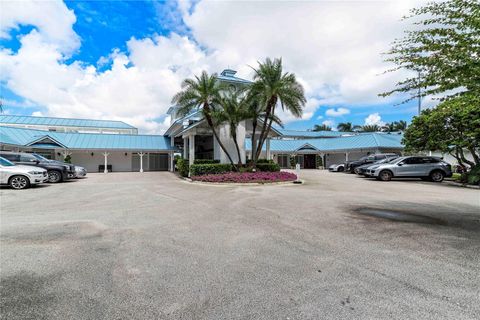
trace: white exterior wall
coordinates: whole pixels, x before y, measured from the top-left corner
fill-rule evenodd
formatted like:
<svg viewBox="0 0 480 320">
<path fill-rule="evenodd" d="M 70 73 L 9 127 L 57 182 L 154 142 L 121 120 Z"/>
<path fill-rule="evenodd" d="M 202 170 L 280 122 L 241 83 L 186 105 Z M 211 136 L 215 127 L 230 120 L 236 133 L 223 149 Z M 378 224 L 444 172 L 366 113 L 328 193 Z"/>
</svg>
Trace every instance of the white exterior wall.
<svg viewBox="0 0 480 320">
<path fill-rule="evenodd" d="M 238 162 L 238 157 L 236 148 L 233 140 L 230 135 L 230 125 L 226 124 L 219 127 L 218 131 L 219 137 L 225 147 L 229 153 L 235 163 Z M 245 163 L 246 158 L 245 145 L 246 130 L 245 127 L 245 120 L 238 125 L 237 131 L 237 140 L 239 145 L 241 158 L 242 163 Z M 226 154 L 221 150 L 220 146 L 214 138 L 214 159 L 218 159 L 222 163 L 230 163 L 230 162 Z"/>
<path fill-rule="evenodd" d="M 89 172 L 98 172 L 98 166 L 104 164 L 104 158 L 102 149 L 96 151 L 72 151 L 71 158 L 72 164 L 78 165 L 83 167 Z M 125 171 L 132 171 L 132 153 L 127 151 L 127 156 L 125 156 L 125 152 L 111 151 L 106 151 L 111 154 L 108 157 L 107 164 L 112 165 L 114 172 Z M 144 170 L 148 168 L 148 162 L 146 157 L 144 157 Z M 63 157 L 57 157 L 58 160 L 63 160 Z M 90 154 L 93 152 L 93 156 Z"/>
</svg>

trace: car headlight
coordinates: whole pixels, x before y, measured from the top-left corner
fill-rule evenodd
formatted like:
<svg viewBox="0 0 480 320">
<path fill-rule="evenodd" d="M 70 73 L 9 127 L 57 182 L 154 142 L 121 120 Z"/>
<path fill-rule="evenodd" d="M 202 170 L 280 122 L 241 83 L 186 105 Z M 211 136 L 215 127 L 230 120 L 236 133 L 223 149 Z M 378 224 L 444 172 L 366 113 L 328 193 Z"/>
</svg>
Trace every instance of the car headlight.
<svg viewBox="0 0 480 320">
<path fill-rule="evenodd" d="M 31 171 L 27 173 L 34 175 L 39 175 L 44 173 L 40 171 Z"/>
</svg>

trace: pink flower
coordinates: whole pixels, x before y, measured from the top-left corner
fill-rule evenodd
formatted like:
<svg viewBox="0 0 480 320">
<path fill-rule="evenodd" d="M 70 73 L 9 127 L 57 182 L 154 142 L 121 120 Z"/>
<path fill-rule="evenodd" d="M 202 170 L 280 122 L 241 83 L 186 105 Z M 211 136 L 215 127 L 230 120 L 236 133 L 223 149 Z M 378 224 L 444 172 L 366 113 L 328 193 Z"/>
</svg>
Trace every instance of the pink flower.
<svg viewBox="0 0 480 320">
<path fill-rule="evenodd" d="M 274 182 L 293 181 L 297 179 L 297 177 L 295 174 L 287 172 L 245 172 L 241 173 L 237 172 L 229 172 L 227 173 L 217 174 L 213 174 L 197 176 L 193 176 L 192 179 L 194 181 L 209 182 L 220 183 L 226 182 L 233 183 L 263 183 Z"/>
</svg>

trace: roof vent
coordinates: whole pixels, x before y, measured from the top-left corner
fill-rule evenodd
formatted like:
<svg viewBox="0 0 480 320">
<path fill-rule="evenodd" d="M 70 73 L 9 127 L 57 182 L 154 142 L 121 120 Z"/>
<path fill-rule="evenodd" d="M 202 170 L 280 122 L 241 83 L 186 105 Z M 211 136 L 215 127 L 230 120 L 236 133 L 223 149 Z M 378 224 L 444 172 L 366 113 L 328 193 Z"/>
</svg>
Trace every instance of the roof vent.
<svg viewBox="0 0 480 320">
<path fill-rule="evenodd" d="M 221 73 L 222 76 L 233 77 L 237 72 L 235 70 L 229 69 L 224 69 Z"/>
</svg>

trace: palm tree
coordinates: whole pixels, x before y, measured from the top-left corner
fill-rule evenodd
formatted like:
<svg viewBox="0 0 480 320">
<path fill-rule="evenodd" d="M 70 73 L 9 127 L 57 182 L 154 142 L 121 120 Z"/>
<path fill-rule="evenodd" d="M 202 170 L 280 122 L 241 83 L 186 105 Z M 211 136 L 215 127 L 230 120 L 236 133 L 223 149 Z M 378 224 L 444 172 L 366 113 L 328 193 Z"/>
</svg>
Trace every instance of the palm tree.
<svg viewBox="0 0 480 320">
<path fill-rule="evenodd" d="M 396 123 L 395 130 L 398 131 L 405 131 L 407 129 L 408 125 L 406 121 L 405 120 L 401 120 L 397 122 L 394 123 Z"/>
<path fill-rule="evenodd" d="M 262 126 L 255 155 L 253 158 L 254 167 L 260 155 L 263 145 L 270 131 L 273 122 L 277 103 L 279 103 L 283 110 L 287 110 L 295 116 L 299 118 L 302 114 L 302 109 L 306 102 L 303 88 L 299 82 L 297 82 L 295 75 L 290 73 L 283 73 L 282 62 L 281 58 L 272 60 L 268 57 L 264 63 L 259 62 L 259 67 L 255 69 L 254 82 L 250 89 L 252 94 L 259 104 L 264 113 Z"/>
<path fill-rule="evenodd" d="M 242 166 L 241 153 L 237 138 L 237 128 L 241 121 L 250 118 L 250 114 L 246 98 L 244 94 L 245 89 L 233 88 L 229 88 L 222 94 L 219 100 L 220 110 L 217 110 L 212 113 L 212 117 L 215 123 L 218 125 L 225 122 L 229 124 L 230 135 L 234 142 L 238 158 L 238 166 Z"/>
<path fill-rule="evenodd" d="M 392 132 L 396 130 L 395 127 L 396 129 L 396 122 L 390 122 L 392 123 L 387 123 L 380 128 L 382 132 L 383 131 L 388 132 Z"/>
<path fill-rule="evenodd" d="M 220 94 L 222 88 L 217 80 L 217 74 L 208 75 L 207 71 L 202 71 L 200 77 L 195 76 L 195 79 L 185 79 L 181 84 L 182 91 L 178 92 L 172 99 L 172 104 L 179 105 L 178 115 L 184 116 L 195 109 L 200 108 L 205 119 L 219 145 L 228 158 L 232 165 L 235 167 L 233 160 L 218 136 L 215 125 L 212 118 L 212 113 L 218 108 L 218 104 L 221 97 Z"/>
<path fill-rule="evenodd" d="M 332 128 L 331 127 L 324 124 L 320 125 L 314 125 L 314 129 L 313 127 L 312 131 L 332 131 Z"/>
<path fill-rule="evenodd" d="M 381 129 L 378 125 L 374 124 L 372 125 L 365 125 L 361 127 L 361 131 L 364 132 L 377 132 L 381 130 Z"/>
<path fill-rule="evenodd" d="M 337 127 L 337 130 L 341 132 L 352 132 L 354 128 L 354 127 L 351 122 L 346 122 L 344 123 L 339 123 Z"/>
</svg>

